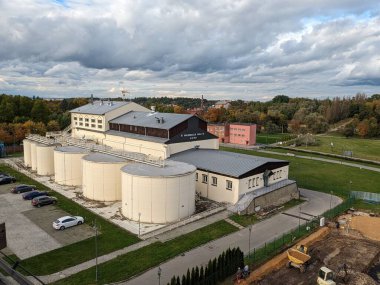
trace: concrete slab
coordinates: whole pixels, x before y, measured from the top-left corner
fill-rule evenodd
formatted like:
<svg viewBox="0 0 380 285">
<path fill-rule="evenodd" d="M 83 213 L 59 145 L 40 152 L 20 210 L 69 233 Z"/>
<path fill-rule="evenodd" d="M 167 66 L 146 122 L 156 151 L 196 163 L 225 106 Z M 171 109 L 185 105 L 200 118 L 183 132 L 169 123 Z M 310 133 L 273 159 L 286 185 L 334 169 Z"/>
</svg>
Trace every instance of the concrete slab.
<svg viewBox="0 0 380 285">
<path fill-rule="evenodd" d="M 32 222 L 62 245 L 67 245 L 89 238 L 94 236 L 94 231 L 86 222 L 82 225 L 69 228 L 62 231 L 54 229 L 52 226 L 52 222 L 61 217 L 68 215 L 68 213 L 54 206 L 50 205 L 35 209 L 34 209 L 21 213 L 25 216 Z"/>
</svg>

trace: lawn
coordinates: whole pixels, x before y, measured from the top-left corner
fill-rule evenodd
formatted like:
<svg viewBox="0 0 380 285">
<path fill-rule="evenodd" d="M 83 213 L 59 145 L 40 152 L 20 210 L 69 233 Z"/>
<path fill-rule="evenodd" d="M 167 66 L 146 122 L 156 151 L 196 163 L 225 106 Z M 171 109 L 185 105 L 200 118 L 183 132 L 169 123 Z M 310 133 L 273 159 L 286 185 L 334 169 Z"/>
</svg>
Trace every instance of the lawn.
<svg viewBox="0 0 380 285">
<path fill-rule="evenodd" d="M 380 173 L 358 168 L 324 162 L 305 159 L 294 157 L 285 157 L 281 155 L 269 154 L 257 152 L 251 150 L 247 150 L 228 148 L 224 147 L 220 149 L 236 152 L 254 155 L 256 156 L 269 157 L 289 161 L 290 165 L 289 178 L 296 180 L 299 187 L 323 192 L 330 193 L 332 190 L 334 194 L 346 198 L 350 191 L 362 191 L 380 193 Z"/>
<path fill-rule="evenodd" d="M 120 256 L 98 266 L 98 284 L 103 284 L 128 279 L 180 254 L 203 244 L 231 233 L 237 231 L 237 228 L 224 221 L 220 221 L 199 229 L 164 243 L 156 242 L 140 249 Z M 53 284 L 95 284 L 95 267 L 93 267 L 56 282 Z"/>
<path fill-rule="evenodd" d="M 21 261 L 20 264 L 33 273 L 37 275 L 43 275 L 50 274 L 86 261 L 95 258 L 95 241 L 93 237 L 52 251 L 29 258 Z M 98 225 L 101 229 L 102 234 L 98 235 L 98 254 L 101 255 L 126 247 L 139 241 L 137 237 L 129 232 L 111 223 L 86 209 L 62 195 L 54 191 L 54 196 L 58 198 L 58 207 L 71 214 L 83 216 L 88 223 L 92 222 L 96 219 Z M 7 166 L 0 164 L 0 172 L 5 172 L 17 178 L 17 183 L 20 183 L 36 185 L 39 190 L 47 190 L 51 191 L 51 189 Z"/>
<path fill-rule="evenodd" d="M 256 142 L 260 144 L 272 144 L 281 141 L 286 141 L 294 137 L 294 135 L 286 133 L 282 134 L 281 133 L 277 134 L 271 134 L 257 133 L 256 138 Z"/>
<path fill-rule="evenodd" d="M 245 227 L 246 227 L 250 225 L 262 220 L 263 219 L 258 219 L 257 215 L 256 214 L 242 215 L 234 214 L 228 218 Z M 304 200 L 299 199 L 293 199 L 285 203 L 281 208 L 266 216 L 265 215 L 265 219 L 281 211 L 281 212 L 293 207 L 294 207 L 304 202 Z"/>
<path fill-rule="evenodd" d="M 336 136 L 318 136 L 317 138 L 320 144 L 321 145 L 315 146 L 307 146 L 297 147 L 299 148 L 316 151 L 335 154 L 342 155 L 344 151 L 353 151 L 353 157 L 366 159 L 380 161 L 380 140 L 372 139 L 348 138 Z M 333 146 L 330 144 L 333 143 Z"/>
</svg>

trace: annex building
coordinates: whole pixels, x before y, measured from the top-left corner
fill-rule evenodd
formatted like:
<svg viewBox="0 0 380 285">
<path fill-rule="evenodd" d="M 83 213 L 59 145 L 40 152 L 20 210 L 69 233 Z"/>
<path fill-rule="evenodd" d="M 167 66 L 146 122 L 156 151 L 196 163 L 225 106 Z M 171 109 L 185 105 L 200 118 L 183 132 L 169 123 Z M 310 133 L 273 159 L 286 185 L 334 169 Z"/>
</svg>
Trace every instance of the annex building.
<svg viewBox="0 0 380 285">
<path fill-rule="evenodd" d="M 150 110 L 133 102 L 117 101 L 95 101 L 71 111 L 71 134 L 66 130 L 59 133 L 48 133 L 46 138 L 31 134 L 24 142 L 24 164 L 40 175 L 54 176 L 55 183 L 80 187 L 84 197 L 97 201 L 122 201 L 122 214 L 129 219 L 149 223 L 169 223 L 191 216 L 195 211 L 196 194 L 211 200 L 224 203 L 237 212 L 251 212 L 270 205 L 282 204 L 299 195 L 296 182 L 288 179 L 290 162 L 235 153 L 219 151 L 219 138 L 207 131 L 207 122 L 194 115 L 155 112 L 154 107 Z"/>
</svg>

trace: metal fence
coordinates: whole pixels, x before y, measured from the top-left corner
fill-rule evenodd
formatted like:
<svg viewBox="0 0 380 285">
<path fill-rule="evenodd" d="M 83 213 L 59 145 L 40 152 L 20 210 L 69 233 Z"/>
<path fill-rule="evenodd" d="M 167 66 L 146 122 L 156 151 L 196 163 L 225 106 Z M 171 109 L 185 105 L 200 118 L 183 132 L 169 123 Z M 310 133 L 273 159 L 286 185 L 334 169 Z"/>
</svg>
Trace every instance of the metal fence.
<svg viewBox="0 0 380 285">
<path fill-rule="evenodd" d="M 272 242 L 266 243 L 261 248 L 255 248 L 249 252 L 246 256 L 246 262 L 252 266 L 256 266 L 260 264 L 281 252 L 293 245 L 296 241 L 319 228 L 320 226 L 319 221 L 320 217 L 324 217 L 328 219 L 331 219 L 342 213 L 351 207 L 356 198 L 352 196 L 337 206 L 325 212 L 320 216 L 308 221 L 304 224 L 299 223 L 299 226 L 295 229 L 283 234 L 282 236 L 275 238 Z"/>
<path fill-rule="evenodd" d="M 355 199 L 359 199 L 372 203 L 380 203 L 380 194 L 376 193 L 366 192 L 356 191 L 352 191 L 351 193 L 351 197 L 354 197 Z"/>
</svg>

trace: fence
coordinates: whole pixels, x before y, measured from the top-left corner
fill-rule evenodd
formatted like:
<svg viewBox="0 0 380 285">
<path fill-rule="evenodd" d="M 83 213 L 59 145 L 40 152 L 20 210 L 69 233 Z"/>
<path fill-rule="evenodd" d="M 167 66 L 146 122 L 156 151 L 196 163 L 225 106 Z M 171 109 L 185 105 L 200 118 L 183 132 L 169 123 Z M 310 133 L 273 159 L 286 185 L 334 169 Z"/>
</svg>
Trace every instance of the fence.
<svg viewBox="0 0 380 285">
<path fill-rule="evenodd" d="M 265 243 L 261 248 L 254 248 L 250 253 L 249 251 L 246 257 L 246 261 L 252 266 L 256 266 L 260 264 L 281 252 L 290 247 L 297 240 L 303 237 L 307 234 L 315 230 L 320 227 L 319 222 L 319 216 L 309 221 L 304 224 L 299 223 L 299 227 L 286 233 L 281 236 L 276 238 L 270 243 Z M 325 212 L 320 216 L 322 216 L 328 219 L 331 219 L 335 217 L 350 208 L 355 200 L 355 197 L 351 197 L 346 200 L 339 205 Z"/>
<path fill-rule="evenodd" d="M 376 193 L 365 192 L 353 191 L 351 193 L 351 197 L 354 197 L 355 199 L 359 199 L 363 200 L 367 202 L 374 203 L 380 203 L 380 194 Z"/>
</svg>

